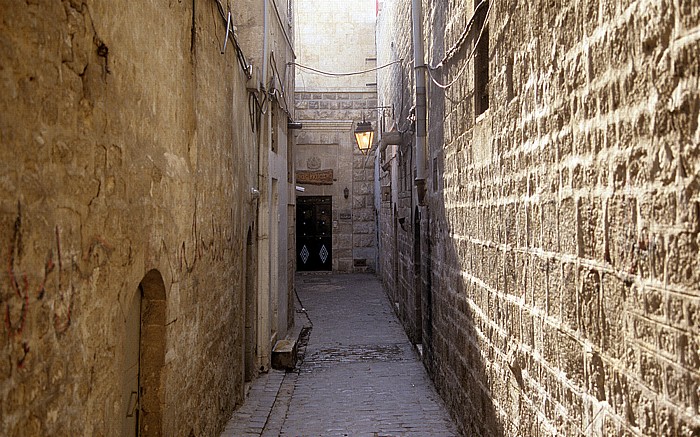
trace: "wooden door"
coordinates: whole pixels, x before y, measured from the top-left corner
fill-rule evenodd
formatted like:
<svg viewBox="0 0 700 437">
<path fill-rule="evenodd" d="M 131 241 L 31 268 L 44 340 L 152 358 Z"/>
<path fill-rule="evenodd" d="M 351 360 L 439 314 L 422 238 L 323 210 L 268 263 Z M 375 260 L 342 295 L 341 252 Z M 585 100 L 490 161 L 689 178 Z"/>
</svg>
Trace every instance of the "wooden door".
<svg viewBox="0 0 700 437">
<path fill-rule="evenodd" d="M 130 309 L 126 317 L 126 333 L 124 347 L 124 357 L 122 393 L 122 437 L 138 436 L 138 427 L 140 396 L 139 384 L 140 364 L 141 304 L 142 297 L 141 286 L 134 296 Z"/>
<path fill-rule="evenodd" d="M 328 196 L 309 196 L 297 198 L 296 228 L 297 232 L 297 271 L 332 271 L 332 198 Z"/>
</svg>

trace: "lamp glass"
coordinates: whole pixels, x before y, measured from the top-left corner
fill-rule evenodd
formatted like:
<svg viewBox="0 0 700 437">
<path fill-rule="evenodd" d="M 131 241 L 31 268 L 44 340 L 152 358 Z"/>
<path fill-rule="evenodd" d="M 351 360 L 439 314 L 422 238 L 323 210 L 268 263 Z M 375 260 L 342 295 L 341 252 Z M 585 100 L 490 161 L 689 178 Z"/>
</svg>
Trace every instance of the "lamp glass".
<svg viewBox="0 0 700 437">
<path fill-rule="evenodd" d="M 357 144 L 359 149 L 365 156 L 371 147 L 373 142 L 374 132 L 370 122 L 362 121 L 364 122 L 358 122 L 357 126 L 354 132 Z"/>
</svg>

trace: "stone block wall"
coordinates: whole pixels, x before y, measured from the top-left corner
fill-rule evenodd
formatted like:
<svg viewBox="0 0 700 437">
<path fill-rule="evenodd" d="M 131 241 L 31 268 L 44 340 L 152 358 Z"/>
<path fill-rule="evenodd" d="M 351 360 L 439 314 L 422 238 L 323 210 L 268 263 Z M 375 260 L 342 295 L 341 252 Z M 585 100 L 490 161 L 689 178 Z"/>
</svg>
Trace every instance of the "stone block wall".
<svg viewBox="0 0 700 437">
<path fill-rule="evenodd" d="M 429 85 L 429 202 L 421 211 L 424 234 L 414 240 L 430 258 L 420 260 L 421 283 L 424 357 L 440 391 L 467 435 L 668 435 L 691 436 L 700 433 L 698 330 L 700 239 L 700 126 L 700 49 L 700 6 L 694 2 L 668 2 L 657 0 L 505 3 L 493 2 L 488 18 L 488 110 L 478 115 L 475 82 L 485 57 L 470 58 L 480 31 L 478 22 L 461 38 L 476 6 L 472 1 L 423 1 L 427 62 L 444 66 L 431 72 L 447 89 Z M 379 47 L 405 40 L 411 21 L 379 17 L 390 40 L 378 36 Z M 396 101 L 397 84 L 379 80 L 379 95 Z M 396 2 L 384 1 L 386 12 Z"/>
<path fill-rule="evenodd" d="M 214 1 L 142 2 L 137 7 L 129 2 L 52 1 L 0 1 L 0 177 L 0 305 L 3 320 L 0 334 L 0 434 L 8 436 L 81 435 L 121 436 L 128 394 L 124 398 L 125 351 L 132 340 L 125 329 L 129 311 L 141 296 L 141 372 L 143 396 L 140 408 L 143 435 L 217 436 L 243 394 L 243 299 L 246 280 L 256 275 L 252 244 L 246 247 L 246 234 L 255 235 L 255 205 L 247 194 L 258 184 L 256 139 L 251 129 L 246 82 L 230 39 L 226 53 L 221 55 L 225 28 Z"/>
<path fill-rule="evenodd" d="M 375 27 L 376 7 L 375 0 L 358 0 L 351 2 L 340 0 L 295 0 L 293 5 L 296 31 L 297 58 L 295 62 L 299 64 L 295 69 L 297 92 L 356 92 L 361 93 L 367 91 L 367 84 L 375 81 L 375 74 L 371 71 L 364 74 L 343 76 L 321 75 L 303 67 L 335 73 L 344 73 L 368 70 L 375 66 Z"/>
<path fill-rule="evenodd" d="M 304 185 L 306 191 L 298 196 L 332 196 L 333 212 L 333 253 L 332 268 L 334 272 L 351 272 L 376 271 L 377 247 L 374 195 L 374 153 L 367 157 L 361 154 L 356 145 L 354 134 L 356 123 L 364 119 L 371 122 L 376 132 L 378 128 L 376 102 L 376 48 L 374 35 L 376 11 L 376 1 L 364 0 L 349 3 L 338 0 L 297 0 L 293 9 L 299 49 L 293 70 L 296 80 L 295 106 L 297 117 L 304 127 L 297 137 L 296 170 L 305 170 L 320 165 L 319 169 L 333 170 L 333 182 L 328 185 Z"/>
<path fill-rule="evenodd" d="M 297 196 L 332 196 L 333 231 L 332 269 L 336 272 L 352 272 L 375 271 L 377 254 L 376 243 L 376 219 L 374 210 L 374 153 L 368 156 L 362 155 L 356 145 L 353 131 L 356 123 L 364 118 L 377 127 L 376 108 L 376 96 L 374 92 L 356 93 L 346 92 L 312 93 L 296 93 L 296 116 L 303 125 L 302 131 L 297 134 L 295 161 L 297 170 L 333 169 L 333 179 L 332 185 L 320 185 L 302 184 L 305 190 Z M 346 199 L 344 191 L 347 187 L 349 193 Z"/>
<path fill-rule="evenodd" d="M 416 227 L 415 219 L 420 216 L 416 209 L 417 201 L 412 190 L 413 180 L 414 150 L 412 145 L 413 123 L 409 119 L 413 103 L 413 87 L 414 81 L 413 64 L 407 61 L 412 58 L 411 31 L 411 2 L 380 2 L 381 12 L 378 19 L 377 34 L 377 53 L 379 66 L 403 60 L 377 72 L 379 106 L 389 107 L 387 123 L 387 130 L 399 131 L 402 144 L 388 146 L 380 158 L 380 176 L 379 183 L 384 193 L 381 198 L 379 232 L 381 272 L 381 276 L 390 299 L 411 340 L 415 343 L 421 343 L 421 319 L 418 295 L 420 288 L 415 284 L 422 279 L 416 275 L 418 267 L 415 262 L 414 243 Z"/>
</svg>

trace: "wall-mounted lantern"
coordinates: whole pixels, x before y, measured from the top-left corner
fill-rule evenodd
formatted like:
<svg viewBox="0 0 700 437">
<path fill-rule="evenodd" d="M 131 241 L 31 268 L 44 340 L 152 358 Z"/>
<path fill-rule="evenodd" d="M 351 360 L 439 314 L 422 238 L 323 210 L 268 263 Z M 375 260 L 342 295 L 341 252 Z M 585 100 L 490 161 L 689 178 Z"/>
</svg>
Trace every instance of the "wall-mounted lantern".
<svg viewBox="0 0 700 437">
<path fill-rule="evenodd" d="M 364 121 L 358 122 L 356 127 L 354 133 L 356 140 L 357 145 L 362 154 L 366 155 L 370 149 L 372 145 L 374 136 L 374 132 L 370 121 Z"/>
<path fill-rule="evenodd" d="M 344 197 L 346 199 L 348 199 L 349 195 L 349 190 L 346 186 L 343 191 Z"/>
</svg>

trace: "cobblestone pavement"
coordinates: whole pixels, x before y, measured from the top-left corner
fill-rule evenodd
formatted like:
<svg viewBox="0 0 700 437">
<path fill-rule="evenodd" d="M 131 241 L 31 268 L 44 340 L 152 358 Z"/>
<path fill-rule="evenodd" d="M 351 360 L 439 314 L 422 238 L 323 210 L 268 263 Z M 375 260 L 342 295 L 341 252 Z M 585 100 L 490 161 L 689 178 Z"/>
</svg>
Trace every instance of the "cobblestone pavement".
<svg viewBox="0 0 700 437">
<path fill-rule="evenodd" d="M 313 325 L 303 361 L 295 372 L 288 373 L 273 371 L 256 380 L 245 403 L 234 415 L 222 437 L 243 436 L 455 436 L 459 434 L 392 310 L 377 278 L 368 274 L 346 275 L 299 275 L 296 279 L 298 294 Z"/>
</svg>

